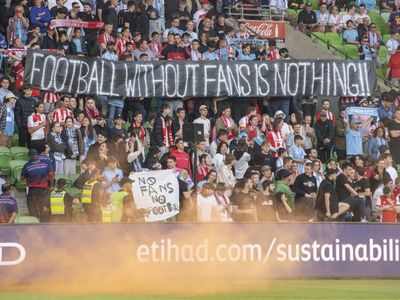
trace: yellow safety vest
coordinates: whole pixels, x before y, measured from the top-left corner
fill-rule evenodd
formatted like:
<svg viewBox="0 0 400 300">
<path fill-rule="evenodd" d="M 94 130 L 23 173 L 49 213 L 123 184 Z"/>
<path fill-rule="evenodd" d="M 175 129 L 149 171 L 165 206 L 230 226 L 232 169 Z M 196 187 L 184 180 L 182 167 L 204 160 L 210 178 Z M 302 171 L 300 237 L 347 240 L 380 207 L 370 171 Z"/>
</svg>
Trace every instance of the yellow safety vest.
<svg viewBox="0 0 400 300">
<path fill-rule="evenodd" d="M 129 193 L 125 191 L 117 191 L 119 192 L 114 192 L 111 197 L 112 213 L 112 222 L 121 222 L 123 207 L 123 200 L 125 196 L 129 195 Z"/>
<path fill-rule="evenodd" d="M 96 181 L 87 181 L 84 185 L 82 191 L 81 199 L 81 203 L 86 204 L 91 204 L 92 202 L 92 193 L 94 185 L 98 182 Z"/>
<path fill-rule="evenodd" d="M 51 193 L 50 200 L 50 210 L 52 215 L 64 215 L 65 213 L 64 196 L 65 198 L 66 191 L 60 191 L 62 192 L 54 191 Z"/>
<path fill-rule="evenodd" d="M 102 205 L 102 223 L 111 223 L 112 221 L 112 208 L 110 204 L 109 206 L 103 207 Z"/>
</svg>

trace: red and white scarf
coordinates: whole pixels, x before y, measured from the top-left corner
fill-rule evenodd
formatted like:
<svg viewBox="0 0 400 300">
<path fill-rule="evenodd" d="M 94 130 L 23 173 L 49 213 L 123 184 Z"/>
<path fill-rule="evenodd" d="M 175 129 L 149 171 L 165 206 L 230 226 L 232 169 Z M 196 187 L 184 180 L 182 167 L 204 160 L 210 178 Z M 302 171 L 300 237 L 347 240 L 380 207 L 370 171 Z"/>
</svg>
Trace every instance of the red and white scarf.
<svg viewBox="0 0 400 300">
<path fill-rule="evenodd" d="M 163 141 L 163 145 L 166 147 L 170 147 L 173 143 L 172 130 L 171 132 L 170 124 L 168 127 L 163 116 L 161 116 L 162 124 L 162 133 L 164 138 Z"/>
<path fill-rule="evenodd" d="M 235 124 L 232 118 L 226 118 L 225 116 L 221 115 L 221 118 L 227 130 Z M 234 138 L 235 136 L 236 138 L 236 136 L 235 132 L 231 131 L 229 131 L 228 138 L 230 140 Z"/>
<path fill-rule="evenodd" d="M 133 121 L 132 125 L 134 128 L 138 128 L 140 130 L 139 137 L 142 140 L 140 141 L 144 141 L 146 135 L 146 131 L 143 126 L 140 123 L 134 122 Z"/>
<path fill-rule="evenodd" d="M 92 111 L 91 111 L 85 107 L 85 109 L 84 109 L 86 113 L 90 120 L 92 120 L 96 119 L 99 114 L 100 116 L 100 114 L 96 107 L 94 107 Z"/>
<path fill-rule="evenodd" d="M 249 136 L 249 140 L 253 140 L 256 137 L 260 135 L 260 131 L 258 127 L 254 128 L 250 126 L 251 127 L 248 127 Z"/>
</svg>

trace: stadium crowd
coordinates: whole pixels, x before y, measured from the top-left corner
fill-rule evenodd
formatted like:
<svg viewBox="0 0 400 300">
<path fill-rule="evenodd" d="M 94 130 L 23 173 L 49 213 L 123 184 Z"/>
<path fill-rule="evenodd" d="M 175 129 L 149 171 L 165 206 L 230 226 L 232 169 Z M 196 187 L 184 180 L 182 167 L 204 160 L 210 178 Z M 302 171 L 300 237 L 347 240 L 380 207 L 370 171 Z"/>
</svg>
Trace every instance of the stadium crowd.
<svg viewBox="0 0 400 300">
<path fill-rule="evenodd" d="M 129 173 L 171 169 L 179 181 L 180 213 L 170 221 L 203 222 L 312 221 L 396 222 L 400 207 L 400 183 L 396 166 L 400 161 L 400 98 L 400 94 L 394 90 L 383 94 L 378 98 L 340 97 L 337 108 L 332 109 L 330 100 L 306 95 L 302 97 L 181 99 L 135 98 L 121 98 L 87 95 L 69 95 L 37 90 L 22 83 L 27 49 L 44 49 L 62 54 L 95 57 L 117 61 L 196 60 L 290 60 L 288 48 L 277 49 L 275 40 L 252 44 L 240 43 L 240 39 L 249 40 L 253 35 L 243 23 L 225 14 L 225 8 L 230 5 L 236 10 L 242 1 L 175 0 L 107 1 L 67 2 L 59 0 L 54 3 L 39 1 L 13 0 L 10 5 L 0 5 L 0 57 L 1 61 L 0 98 L 2 103 L 0 118 L 0 146 L 10 148 L 13 144 L 14 133 L 18 134 L 18 146 L 27 148 L 29 159 L 22 169 L 19 180 L 26 180 L 28 212 L 42 222 L 88 221 L 93 222 L 137 222 L 143 220 L 146 210 L 136 208 Z M 301 1 L 289 1 L 289 8 L 295 5 L 305 11 L 299 14 L 300 31 L 328 30 L 339 31 L 350 25 L 351 18 L 340 26 L 327 21 L 335 17 L 335 7 L 355 12 L 347 0 L 320 2 L 318 15 L 310 9 L 311 5 Z M 0 200 L 0 223 L 14 223 L 18 209 L 9 178 L 4 178 Z M 193 143 L 183 139 L 185 126 L 190 123 L 203 124 L 204 140 Z M 398 33 L 394 31 L 390 68 L 398 73 Z M 345 109 L 354 107 L 371 108 L 377 111 L 378 116 L 349 115 Z M 357 22 L 365 20 L 363 10 L 376 6 L 370 1 L 359 1 Z M 400 15 L 389 0 L 384 0 L 381 7 Z M 74 27 L 59 20 L 91 22 Z M 279 1 L 269 0 L 269 6 L 284 9 Z M 67 186 L 67 178 L 73 178 L 73 189 Z M 374 37 L 372 23 L 367 34 Z M 317 111 L 317 102 L 322 101 L 322 109 Z M 346 34 L 346 42 L 350 42 L 353 35 Z M 101 29 L 97 28 L 99 21 L 104 23 Z M 110 207 L 113 216 L 105 214 Z M 331 16 L 326 11 L 328 6 L 332 12 Z M 364 52 L 360 59 L 368 59 Z M 377 42 L 370 38 L 368 44 Z"/>
</svg>

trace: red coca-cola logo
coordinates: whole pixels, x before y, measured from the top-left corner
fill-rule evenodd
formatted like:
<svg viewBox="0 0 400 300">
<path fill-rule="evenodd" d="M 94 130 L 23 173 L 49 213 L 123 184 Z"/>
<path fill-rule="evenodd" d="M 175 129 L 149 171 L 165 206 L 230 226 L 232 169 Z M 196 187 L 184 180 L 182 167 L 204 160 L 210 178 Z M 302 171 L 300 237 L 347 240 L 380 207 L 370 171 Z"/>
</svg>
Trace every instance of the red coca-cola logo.
<svg viewBox="0 0 400 300">
<path fill-rule="evenodd" d="M 246 20 L 245 22 L 248 29 L 252 35 L 254 35 L 259 38 L 278 39 L 284 39 L 285 37 L 285 24 L 281 22 L 276 22 L 258 21 Z"/>
</svg>

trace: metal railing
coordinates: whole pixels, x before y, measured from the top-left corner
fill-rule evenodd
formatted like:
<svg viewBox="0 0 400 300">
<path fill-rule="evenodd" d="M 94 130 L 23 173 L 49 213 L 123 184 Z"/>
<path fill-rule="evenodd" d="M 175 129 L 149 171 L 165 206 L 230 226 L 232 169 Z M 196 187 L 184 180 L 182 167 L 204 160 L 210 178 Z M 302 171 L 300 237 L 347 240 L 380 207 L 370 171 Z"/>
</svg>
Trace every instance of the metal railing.
<svg viewBox="0 0 400 300">
<path fill-rule="evenodd" d="M 339 56 L 347 60 L 352 59 L 347 53 L 347 52 L 332 45 L 331 41 L 329 40 L 326 41 L 322 39 L 317 35 L 311 33 L 312 36 L 311 39 L 314 43 L 316 39 L 317 40 L 325 44 L 327 49 L 333 54 Z M 382 75 L 377 74 L 377 78 L 384 84 L 391 89 L 398 89 L 398 87 L 384 77 L 380 76 Z"/>
<path fill-rule="evenodd" d="M 226 13 L 230 16 L 234 18 L 241 19 L 255 19 L 278 20 L 284 20 L 284 19 L 288 12 L 287 10 L 282 10 L 277 7 L 270 6 L 257 4 L 239 4 L 234 6 L 231 5 L 225 8 Z"/>
</svg>

